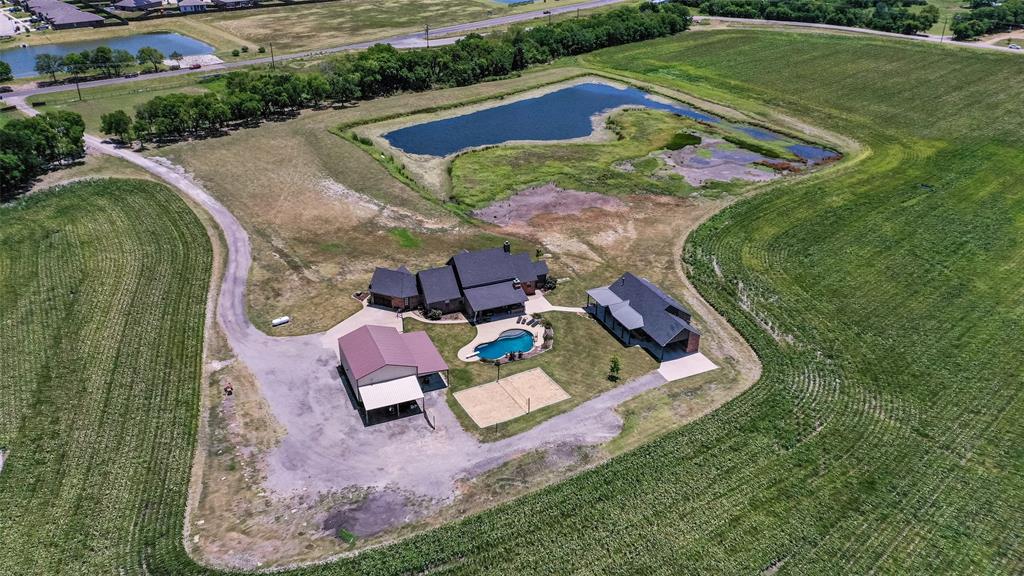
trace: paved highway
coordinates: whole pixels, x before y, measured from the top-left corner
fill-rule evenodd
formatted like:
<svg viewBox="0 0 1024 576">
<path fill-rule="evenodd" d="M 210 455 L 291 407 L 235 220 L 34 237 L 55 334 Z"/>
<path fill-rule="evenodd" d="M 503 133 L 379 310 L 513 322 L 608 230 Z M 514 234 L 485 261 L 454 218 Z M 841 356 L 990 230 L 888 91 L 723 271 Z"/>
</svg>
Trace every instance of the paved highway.
<svg viewBox="0 0 1024 576">
<path fill-rule="evenodd" d="M 432 30 L 429 45 L 434 46 L 453 43 L 462 35 L 475 31 L 543 18 L 548 11 L 553 15 L 597 8 L 624 2 L 629 0 L 592 0 L 576 4 L 564 5 L 472 22 L 441 27 Z M 934 35 L 920 35 L 912 36 L 866 29 L 823 24 L 719 17 L 695 16 L 695 21 L 708 21 L 783 27 L 807 28 L 878 36 L 911 41 L 922 41 L 967 47 L 1021 53 L 1005 47 L 979 43 L 960 42 Z M 344 45 L 326 49 L 288 54 L 276 57 L 276 61 L 282 61 L 364 49 L 376 44 L 384 43 L 400 48 L 422 47 L 428 45 L 423 32 L 415 32 L 386 38 Z M 131 78 L 119 77 L 81 83 L 82 88 L 128 83 L 152 78 L 194 74 L 195 70 L 184 69 L 143 75 Z M 270 56 L 203 67 L 202 72 L 218 71 L 271 63 Z M 74 90 L 74 83 L 47 87 L 16 90 L 11 95 L 20 97 Z"/>
</svg>

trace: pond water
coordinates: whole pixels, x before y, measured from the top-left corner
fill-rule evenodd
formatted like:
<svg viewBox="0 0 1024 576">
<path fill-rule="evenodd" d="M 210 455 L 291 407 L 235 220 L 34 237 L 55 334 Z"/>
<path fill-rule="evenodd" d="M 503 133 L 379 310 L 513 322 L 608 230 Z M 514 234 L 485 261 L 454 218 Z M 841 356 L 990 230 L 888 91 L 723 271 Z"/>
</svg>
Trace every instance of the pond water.
<svg viewBox="0 0 1024 576">
<path fill-rule="evenodd" d="M 718 117 L 699 111 L 680 103 L 668 103 L 653 98 L 649 93 L 632 87 L 620 88 L 605 83 L 591 82 L 571 86 L 540 96 L 497 106 L 458 116 L 413 125 L 383 134 L 390 144 L 408 153 L 435 156 L 445 156 L 470 148 L 514 141 L 560 141 L 588 136 L 593 132 L 592 116 L 622 106 L 637 106 L 666 111 L 702 122 L 717 124 L 742 132 L 757 140 L 779 142 L 794 142 L 788 149 L 804 160 L 818 161 L 837 156 L 833 151 L 810 145 L 797 143 L 792 139 L 763 128 L 742 124 L 729 123 Z"/>
<path fill-rule="evenodd" d="M 718 119 L 680 104 L 669 104 L 653 100 L 646 92 L 633 88 L 620 89 L 603 83 L 585 83 L 568 87 L 534 98 L 527 99 L 463 115 L 402 128 L 383 135 L 391 144 L 409 153 L 443 157 L 467 148 L 519 140 L 555 141 L 589 136 L 593 130 L 591 116 L 623 105 L 633 105 L 668 111 L 702 121 L 717 123 Z"/>
<path fill-rule="evenodd" d="M 7 62 L 11 66 L 14 77 L 28 77 L 38 75 L 34 70 L 36 56 L 40 54 L 51 54 L 60 56 L 85 50 L 93 50 L 100 46 L 126 50 L 134 55 L 142 47 L 154 47 L 167 56 L 174 52 L 178 52 L 185 56 L 211 54 L 215 51 L 212 46 L 187 36 L 174 33 L 152 33 L 89 41 L 71 42 L 13 48 L 0 50 L 0 60 Z"/>
</svg>

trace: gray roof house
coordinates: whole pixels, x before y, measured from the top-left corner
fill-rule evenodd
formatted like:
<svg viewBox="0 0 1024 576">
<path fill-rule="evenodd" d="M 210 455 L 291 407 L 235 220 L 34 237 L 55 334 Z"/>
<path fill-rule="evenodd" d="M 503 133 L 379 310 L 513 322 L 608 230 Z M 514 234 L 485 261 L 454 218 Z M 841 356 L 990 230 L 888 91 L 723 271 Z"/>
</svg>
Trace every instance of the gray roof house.
<svg viewBox="0 0 1024 576">
<path fill-rule="evenodd" d="M 452 268 L 448 265 L 421 271 L 417 274 L 417 278 L 425 310 L 437 309 L 446 314 L 459 311 L 463 306 L 462 294 Z"/>
<path fill-rule="evenodd" d="M 120 0 L 112 5 L 115 8 L 122 11 L 142 11 L 156 9 L 160 8 L 163 4 L 162 0 Z"/>
<path fill-rule="evenodd" d="M 445 266 L 423 270 L 415 276 L 416 281 L 410 281 L 412 274 L 404 267 L 397 270 L 379 268 L 375 271 L 370 287 L 371 303 L 401 310 L 422 305 L 427 310 L 438 309 L 445 313 L 464 312 L 470 321 L 477 322 L 498 317 L 524 313 L 527 298 L 547 282 L 548 268 L 544 261 L 534 261 L 528 253 L 512 253 L 510 243 L 505 242 L 505 246 L 475 251 L 463 251 L 451 257 Z M 417 301 L 410 286 L 415 286 Z"/>
<path fill-rule="evenodd" d="M 421 299 L 417 285 L 416 276 L 403 266 L 395 270 L 379 267 L 374 270 L 369 289 L 371 296 L 371 304 L 402 310 L 418 307 L 421 303 Z"/>
<path fill-rule="evenodd" d="M 693 353 L 699 349 L 700 332 L 691 324 L 691 313 L 677 301 L 647 280 L 628 272 L 607 286 L 587 290 L 588 300 L 587 309 L 611 331 L 627 345 L 640 345 L 661 361 L 667 355 Z"/>
</svg>

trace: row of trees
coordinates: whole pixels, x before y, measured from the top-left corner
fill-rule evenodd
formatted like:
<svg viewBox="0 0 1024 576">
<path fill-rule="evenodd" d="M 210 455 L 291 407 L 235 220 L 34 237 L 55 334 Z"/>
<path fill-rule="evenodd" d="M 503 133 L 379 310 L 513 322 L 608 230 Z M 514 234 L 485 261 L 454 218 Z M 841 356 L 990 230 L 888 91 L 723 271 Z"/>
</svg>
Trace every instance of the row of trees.
<svg viewBox="0 0 1024 576">
<path fill-rule="evenodd" d="M 970 40 L 986 34 L 1007 31 L 1024 26 L 1024 0 L 1007 0 L 1001 3 L 993 0 L 973 0 L 971 4 L 973 9 L 969 12 L 955 15 L 951 30 L 956 40 Z"/>
<path fill-rule="evenodd" d="M 292 113 L 299 109 L 319 106 L 327 102 L 343 104 L 405 91 L 422 91 L 437 87 L 462 86 L 515 73 L 531 65 L 600 48 L 674 34 L 687 29 L 692 24 L 688 9 L 680 3 L 647 4 L 636 7 L 625 7 L 585 18 L 538 26 L 530 30 L 514 29 L 506 33 L 487 38 L 474 34 L 442 48 L 400 51 L 389 45 L 376 45 L 361 53 L 340 56 L 325 62 L 318 72 L 299 74 L 287 72 L 243 71 L 228 73 L 224 92 L 196 95 L 176 94 L 156 97 L 137 108 L 133 119 L 123 110 L 103 116 L 103 131 L 126 141 L 138 139 L 144 141 L 175 139 L 218 132 L 230 123 L 248 123 Z"/>
<path fill-rule="evenodd" d="M 832 0 L 685 0 L 689 6 L 699 6 L 704 13 L 714 16 L 822 23 L 833 25 L 855 27 L 907 34 L 915 34 L 931 28 L 939 19 L 938 7 L 926 5 L 919 11 L 911 11 L 907 6 L 925 4 L 924 0 L 881 1 L 857 0 L 846 0 L 839 2 Z"/>
<path fill-rule="evenodd" d="M 27 185 L 34 178 L 42 174 L 54 166 L 82 157 L 84 153 L 84 123 L 80 115 L 66 111 L 52 111 L 35 117 L 12 120 L 0 128 L 0 200 L 10 199 Z"/>
<path fill-rule="evenodd" d="M 100 46 L 93 50 L 86 50 L 61 56 L 46 53 L 37 55 L 35 61 L 35 71 L 42 75 L 49 75 L 56 82 L 56 74 L 64 72 L 74 77 L 80 77 L 94 71 L 104 76 L 119 76 L 128 68 L 136 64 L 151 65 L 155 73 L 166 56 L 154 47 L 141 47 L 136 54 L 120 49 L 112 49 L 106 46 Z"/>
</svg>

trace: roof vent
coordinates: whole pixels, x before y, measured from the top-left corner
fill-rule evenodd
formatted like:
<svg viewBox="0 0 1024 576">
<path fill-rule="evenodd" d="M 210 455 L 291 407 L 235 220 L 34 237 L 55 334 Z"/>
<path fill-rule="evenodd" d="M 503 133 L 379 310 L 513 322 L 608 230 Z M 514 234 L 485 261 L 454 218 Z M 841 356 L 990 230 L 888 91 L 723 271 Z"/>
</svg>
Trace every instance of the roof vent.
<svg viewBox="0 0 1024 576">
<path fill-rule="evenodd" d="M 513 288 L 517 288 L 515 289 L 521 288 L 522 284 L 520 280 L 518 278 L 514 278 L 512 281 Z"/>
</svg>

